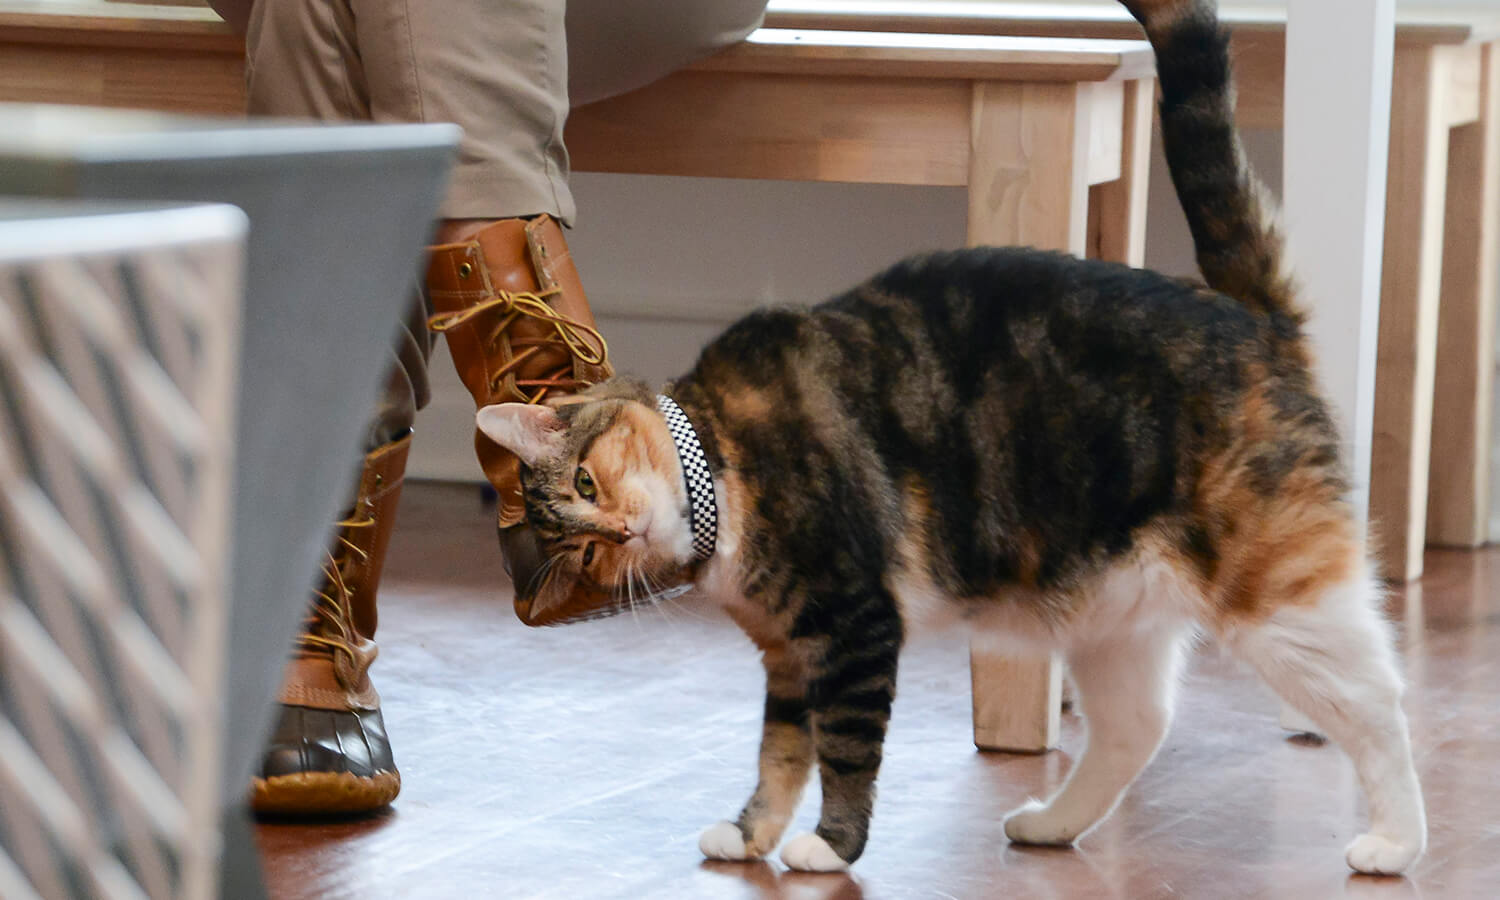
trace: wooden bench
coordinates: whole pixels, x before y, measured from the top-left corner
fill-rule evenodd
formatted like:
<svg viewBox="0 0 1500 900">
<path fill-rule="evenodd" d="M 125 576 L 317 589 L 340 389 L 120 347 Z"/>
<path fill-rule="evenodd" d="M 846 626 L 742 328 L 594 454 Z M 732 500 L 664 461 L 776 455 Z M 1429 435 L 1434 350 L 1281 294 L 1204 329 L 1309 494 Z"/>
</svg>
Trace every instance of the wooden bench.
<svg viewBox="0 0 1500 900">
<path fill-rule="evenodd" d="M 633 93 L 573 110 L 565 136 L 576 168 L 591 171 L 823 181 L 968 186 L 967 236 L 971 244 L 1026 244 L 1141 265 L 1144 257 L 1145 202 L 1154 80 L 1152 51 L 1139 41 L 924 35 L 762 29 L 744 43 Z M 0 2 L 0 99 L 145 107 L 182 112 L 237 114 L 243 105 L 241 48 L 238 41 L 206 11 L 155 7 L 101 10 L 97 4 L 65 6 Z M 1057 744 L 1061 681 L 1057 660 L 1010 660 L 974 654 L 975 740 L 980 747 L 1037 751 Z"/>
<path fill-rule="evenodd" d="M 1393 90 L 1371 488 L 1371 512 L 1388 576 L 1402 581 L 1420 576 L 1424 544 L 1475 547 L 1488 541 L 1491 426 L 1495 316 L 1500 274 L 1500 7 L 1461 9 L 1409 9 L 1398 11 Z M 771 0 L 766 23 L 777 27 L 1128 39 L 1139 34 L 1138 25 L 1116 4 L 974 2 L 940 7 L 920 2 L 849 0 Z M 1234 27 L 1233 52 L 1239 72 L 1239 118 L 1246 127 L 1282 127 L 1286 16 L 1278 11 L 1225 3 L 1220 15 Z"/>
</svg>

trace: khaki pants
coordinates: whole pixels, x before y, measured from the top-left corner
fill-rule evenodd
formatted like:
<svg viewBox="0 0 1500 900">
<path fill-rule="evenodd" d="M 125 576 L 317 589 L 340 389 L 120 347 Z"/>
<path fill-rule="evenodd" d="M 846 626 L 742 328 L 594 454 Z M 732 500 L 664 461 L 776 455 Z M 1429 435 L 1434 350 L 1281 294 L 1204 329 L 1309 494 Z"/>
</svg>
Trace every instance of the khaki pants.
<svg viewBox="0 0 1500 900">
<path fill-rule="evenodd" d="M 464 130 L 458 161 L 441 212 L 444 217 L 488 219 L 547 213 L 567 223 L 575 214 L 562 128 L 571 102 L 581 104 L 634 89 L 743 38 L 761 23 L 765 0 L 337 0 L 209 0 L 219 13 L 246 33 L 249 109 L 251 115 L 387 122 L 455 122 Z M 398 360 L 367 439 L 368 450 L 405 431 L 428 396 L 426 361 L 429 345 L 422 308 L 415 304 L 396 343 Z"/>
</svg>

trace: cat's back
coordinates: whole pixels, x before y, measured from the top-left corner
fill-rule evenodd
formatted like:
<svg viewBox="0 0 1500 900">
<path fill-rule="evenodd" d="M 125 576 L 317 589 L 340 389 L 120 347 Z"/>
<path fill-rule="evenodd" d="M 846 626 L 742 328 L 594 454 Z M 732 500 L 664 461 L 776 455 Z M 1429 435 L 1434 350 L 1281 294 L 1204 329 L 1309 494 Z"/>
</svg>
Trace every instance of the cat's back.
<svg viewBox="0 0 1500 900">
<path fill-rule="evenodd" d="M 1175 369 L 1198 366 L 1206 356 L 1268 357 L 1268 319 L 1199 284 L 1119 264 L 1024 248 L 982 247 L 920 255 L 903 260 L 855 289 L 816 308 L 815 314 L 833 321 L 842 316 L 890 321 L 890 308 L 905 308 L 909 335 L 924 337 L 954 356 L 987 359 L 1030 357 L 1053 350 L 1080 363 L 1106 364 L 1122 350 L 1137 364 L 1141 352 L 1157 351 Z"/>
<path fill-rule="evenodd" d="M 1265 476 L 1254 485 L 1274 494 L 1297 461 L 1325 455 L 1337 434 L 1302 359 L 1282 353 L 1275 320 L 1204 287 L 1126 266 L 1022 248 L 977 248 L 912 257 L 812 310 L 762 313 L 754 322 L 756 352 L 779 361 L 761 372 L 787 385 L 786 422 L 831 448 L 868 497 L 886 497 L 891 508 L 909 503 L 915 488 L 927 510 L 921 519 L 954 578 L 949 593 L 981 592 L 1019 577 L 1036 584 L 1056 583 L 1134 545 L 1137 530 L 1166 517 L 1177 521 L 1195 507 L 1213 462 L 1231 456 Z M 1035 547 L 1035 563 L 1027 563 L 1022 543 Z"/>
</svg>

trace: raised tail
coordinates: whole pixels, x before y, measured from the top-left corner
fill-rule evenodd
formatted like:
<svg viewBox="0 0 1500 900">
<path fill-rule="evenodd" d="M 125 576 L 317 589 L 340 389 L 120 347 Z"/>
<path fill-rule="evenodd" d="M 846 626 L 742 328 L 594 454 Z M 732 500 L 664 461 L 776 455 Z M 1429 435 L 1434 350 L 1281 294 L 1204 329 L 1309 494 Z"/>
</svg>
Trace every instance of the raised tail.
<svg viewBox="0 0 1500 900">
<path fill-rule="evenodd" d="M 1282 331 L 1296 331 L 1303 318 L 1291 280 L 1282 272 L 1283 243 L 1266 189 L 1248 165 L 1234 122 L 1235 92 L 1228 50 L 1228 34 L 1219 24 L 1215 0 L 1120 0 L 1143 27 L 1156 53 L 1161 96 L 1160 115 L 1165 154 L 1176 191 L 1191 229 L 1201 274 L 1210 287 L 1274 318 Z"/>
</svg>

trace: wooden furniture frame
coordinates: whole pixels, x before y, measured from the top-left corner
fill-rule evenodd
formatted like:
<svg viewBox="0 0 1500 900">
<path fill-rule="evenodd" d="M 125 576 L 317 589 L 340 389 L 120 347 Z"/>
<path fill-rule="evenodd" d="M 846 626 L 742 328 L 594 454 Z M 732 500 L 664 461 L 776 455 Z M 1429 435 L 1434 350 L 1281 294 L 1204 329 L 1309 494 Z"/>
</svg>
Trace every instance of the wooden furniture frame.
<svg viewBox="0 0 1500 900">
<path fill-rule="evenodd" d="M 1420 577 L 1424 544 L 1476 547 L 1488 541 L 1495 316 L 1500 249 L 1500 10 L 1421 10 L 1398 12 L 1382 284 L 1370 507 L 1387 576 L 1402 581 Z M 781 27 L 1125 39 L 1139 34 L 1138 26 L 1120 7 L 1089 4 L 972 3 L 936 14 L 919 2 L 881 4 L 874 14 L 861 0 L 772 0 L 766 24 Z M 1286 18 L 1276 11 L 1224 4 L 1221 15 L 1234 29 L 1232 50 L 1239 73 L 1239 118 L 1244 127 L 1282 127 Z"/>
</svg>

